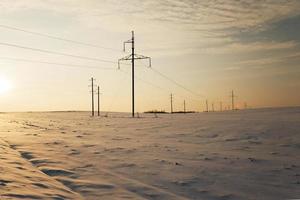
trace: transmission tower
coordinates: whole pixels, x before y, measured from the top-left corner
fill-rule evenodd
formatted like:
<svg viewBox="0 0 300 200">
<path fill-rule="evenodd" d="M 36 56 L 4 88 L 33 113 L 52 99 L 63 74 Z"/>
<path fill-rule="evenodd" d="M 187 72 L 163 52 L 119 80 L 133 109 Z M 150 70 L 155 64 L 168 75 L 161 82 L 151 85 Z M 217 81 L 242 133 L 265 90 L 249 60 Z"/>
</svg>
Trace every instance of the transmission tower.
<svg viewBox="0 0 300 200">
<path fill-rule="evenodd" d="M 151 58 L 146 56 L 135 54 L 135 44 L 134 31 L 132 31 L 132 38 L 129 40 L 124 42 L 123 45 L 123 50 L 125 53 L 126 45 L 127 44 L 131 44 L 131 54 L 118 60 L 118 69 L 120 69 L 120 62 L 122 61 L 126 61 L 131 60 L 132 68 L 132 116 L 134 119 L 135 115 L 135 98 L 134 81 L 134 76 L 135 78 L 134 71 L 134 61 L 140 59 L 145 59 L 149 60 L 149 67 L 151 67 Z"/>
</svg>

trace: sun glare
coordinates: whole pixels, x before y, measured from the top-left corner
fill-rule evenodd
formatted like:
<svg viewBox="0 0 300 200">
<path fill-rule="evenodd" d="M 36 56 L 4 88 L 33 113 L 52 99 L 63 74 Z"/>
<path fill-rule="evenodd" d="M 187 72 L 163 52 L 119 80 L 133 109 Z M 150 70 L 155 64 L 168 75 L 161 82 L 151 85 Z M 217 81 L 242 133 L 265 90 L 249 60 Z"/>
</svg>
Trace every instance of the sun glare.
<svg viewBox="0 0 300 200">
<path fill-rule="evenodd" d="M 11 86 L 10 82 L 8 80 L 1 78 L 0 79 L 0 94 L 4 93 L 10 90 Z"/>
</svg>

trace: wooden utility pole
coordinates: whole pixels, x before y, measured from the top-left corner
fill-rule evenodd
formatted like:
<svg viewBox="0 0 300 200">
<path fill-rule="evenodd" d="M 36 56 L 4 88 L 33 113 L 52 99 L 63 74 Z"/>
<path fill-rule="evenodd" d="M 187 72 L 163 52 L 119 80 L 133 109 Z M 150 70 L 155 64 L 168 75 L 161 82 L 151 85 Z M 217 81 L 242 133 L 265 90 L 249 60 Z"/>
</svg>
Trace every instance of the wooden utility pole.
<svg viewBox="0 0 300 200">
<path fill-rule="evenodd" d="M 134 55 L 135 46 L 134 35 L 134 31 L 132 31 L 132 35 L 131 44 L 132 42 L 131 54 L 132 70 L 132 117 L 134 117 L 135 109 L 135 92 L 134 88 L 135 90 L 134 83 L 134 63 L 135 65 L 134 60 L 135 62 Z"/>
<path fill-rule="evenodd" d="M 232 110 L 234 110 L 234 93 L 232 89 L 232 96 L 231 94 L 232 102 Z"/>
<path fill-rule="evenodd" d="M 184 99 L 184 113 L 186 113 L 186 104 Z"/>
<path fill-rule="evenodd" d="M 236 96 L 235 97 L 234 92 L 233 89 L 231 94 L 232 104 L 232 110 L 235 110 L 234 99 Z"/>
<path fill-rule="evenodd" d="M 212 103 L 212 112 L 214 112 L 214 103 Z"/>
<path fill-rule="evenodd" d="M 91 86 L 92 92 L 91 90 L 92 96 L 92 116 L 94 116 L 94 79 L 92 76 L 91 81 Z"/>
<path fill-rule="evenodd" d="M 222 100 L 220 103 L 220 110 L 222 113 L 223 108 L 222 107 Z"/>
<path fill-rule="evenodd" d="M 208 104 L 208 100 L 206 100 L 206 112 L 209 112 Z"/>
<path fill-rule="evenodd" d="M 97 109 L 98 107 L 97 113 L 99 117 L 100 115 L 100 88 L 98 85 L 97 90 L 97 94 L 98 100 L 97 98 L 98 102 L 97 100 L 98 105 Z"/>
<path fill-rule="evenodd" d="M 132 38 L 129 40 L 124 42 L 123 45 L 123 49 L 125 53 L 125 45 L 128 43 L 132 44 L 131 45 L 131 53 L 130 55 L 125 57 L 118 60 L 118 68 L 120 68 L 120 61 L 131 60 L 132 68 L 132 116 L 134 119 L 135 115 L 135 88 L 134 79 L 135 75 L 134 74 L 135 60 L 138 59 L 148 59 L 149 61 L 149 67 L 151 67 L 151 59 L 152 58 L 141 55 L 139 55 L 135 54 L 135 44 L 134 31 L 132 31 Z"/>
<path fill-rule="evenodd" d="M 171 92 L 170 99 L 171 103 L 170 101 L 171 104 L 171 115 L 173 112 L 173 94 Z"/>
</svg>

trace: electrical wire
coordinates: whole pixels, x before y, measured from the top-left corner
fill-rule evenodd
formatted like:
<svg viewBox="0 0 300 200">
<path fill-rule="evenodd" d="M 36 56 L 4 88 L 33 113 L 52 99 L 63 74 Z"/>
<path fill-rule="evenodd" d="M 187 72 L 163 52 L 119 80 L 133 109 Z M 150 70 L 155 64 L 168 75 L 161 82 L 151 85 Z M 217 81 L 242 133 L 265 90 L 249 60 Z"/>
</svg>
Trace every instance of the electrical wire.
<svg viewBox="0 0 300 200">
<path fill-rule="evenodd" d="M 165 92 L 171 93 L 170 90 L 159 86 L 152 83 L 143 79 L 139 76 L 137 76 L 136 73 L 134 77 L 140 81 L 153 87 L 161 90 Z M 182 99 L 190 100 L 198 103 L 202 101 L 203 100 L 196 99 L 191 97 L 187 98 L 185 97 L 187 96 L 178 95 L 180 94 L 175 94 L 175 96 L 180 97 Z M 117 70 L 129 76 L 131 75 L 130 73 L 121 69 Z M 174 96 L 174 93 L 173 94 Z"/>
<path fill-rule="evenodd" d="M 23 29 L 21 28 L 9 26 L 0 24 L 0 28 L 3 28 L 11 30 L 23 32 L 34 35 L 37 35 L 41 37 L 45 37 L 48 38 L 62 41 L 76 44 L 86 46 L 97 48 L 99 48 L 112 51 L 122 52 L 121 50 L 107 47 L 102 46 L 93 44 L 86 43 L 74 40 L 72 40 L 64 38 L 51 35 L 37 32 L 32 31 Z"/>
<path fill-rule="evenodd" d="M 51 65 L 63 66 L 70 67 L 87 68 L 97 69 L 102 70 L 118 70 L 115 68 L 103 67 L 83 65 L 71 64 L 66 63 L 62 63 L 50 62 L 46 61 L 32 60 L 20 58 L 3 57 L 0 57 L 0 59 L 4 60 L 8 60 L 20 62 L 24 62 L 35 63 Z"/>
<path fill-rule="evenodd" d="M 103 62 L 117 64 L 118 62 L 101 59 L 97 58 L 87 57 L 76 55 L 64 53 L 53 51 L 42 49 L 35 48 L 24 46 L 13 44 L 0 42 L 0 45 L 8 46 L 18 48 L 34 51 L 36 51 L 44 53 L 59 55 L 65 56 L 72 57 L 79 59 L 91 60 L 101 62 Z M 164 74 L 155 69 L 151 67 L 150 69 L 161 76 L 162 77 L 168 80 L 176 85 L 181 88 L 187 91 L 196 96 L 205 97 L 202 95 L 200 95 L 196 93 L 191 90 L 180 84 L 174 80 L 170 78 Z"/>
<path fill-rule="evenodd" d="M 135 78 L 149 85 L 151 85 L 151 86 L 156 88 L 162 90 L 169 92 L 169 90 L 156 85 L 148 81 L 147 81 L 136 75 L 134 75 Z M 128 75 L 131 75 L 129 73 L 121 69 L 118 70 Z"/>
<path fill-rule="evenodd" d="M 23 49 L 34 51 L 51 54 L 66 56 L 75 58 L 80 59 L 96 61 L 100 62 L 104 62 L 109 63 L 118 64 L 118 62 L 107 60 L 96 58 L 88 57 L 77 55 L 70 54 L 64 53 L 48 50 L 43 49 L 35 48 L 24 46 L 13 44 L 8 43 L 0 42 L 0 45 Z M 202 95 L 200 95 L 187 88 L 176 81 L 170 78 L 164 74 L 157 70 L 153 68 L 149 68 L 153 71 L 162 77 L 168 80 L 179 87 L 183 89 L 196 96 L 205 97 Z M 59 63 L 55 63 L 43 61 L 33 61 L 27 60 L 27 62 L 37 62 L 47 64 L 60 65 L 69 66 L 73 66 L 75 67 L 77 65 Z M 158 86 L 151 83 L 140 78 L 135 76 L 135 77 L 148 84 L 160 89 L 164 89 Z M 26 61 L 26 59 L 19 59 L 19 61 Z M 92 67 L 90 66 L 84 66 L 86 67 Z M 79 67 L 78 64 L 77 67 Z M 79 66 L 82 67 L 84 67 L 83 66 Z"/>
<path fill-rule="evenodd" d="M 204 95 L 202 95 L 198 94 L 182 85 L 174 80 L 170 78 L 164 74 L 155 69 L 151 67 L 150 69 L 162 77 L 168 80 L 176 85 L 181 88 L 196 96 L 200 97 L 204 97 Z"/>
<path fill-rule="evenodd" d="M 24 46 L 13 44 L 8 43 L 0 42 L 0 45 L 4 46 L 8 46 L 16 48 L 24 49 L 34 51 L 45 53 L 58 55 L 71 57 L 79 59 L 89 60 L 101 62 L 111 63 L 118 64 L 118 62 L 111 61 L 97 58 L 88 57 L 77 55 L 70 54 L 64 53 L 48 50 L 43 49 L 35 48 Z"/>
<path fill-rule="evenodd" d="M 81 45 L 97 48 L 116 51 L 121 52 L 120 50 L 102 46 L 98 45 L 90 44 L 74 40 L 72 40 L 48 34 L 33 31 L 24 29 L 17 27 L 9 26 L 1 24 L 0 23 L 0 28 L 3 28 L 11 30 L 18 31 L 34 35 L 38 35 L 38 36 L 67 42 L 76 44 Z M 97 61 L 111 63 L 116 63 L 118 62 L 110 61 L 102 59 L 87 57 L 76 55 L 69 54 L 58 52 L 53 51 L 34 48 L 17 45 L 13 44 L 5 43 L 0 43 L 0 45 L 4 45 L 19 48 L 35 51 L 43 52 L 46 53 L 59 55 L 72 57 L 80 59 L 84 59 Z M 197 96 L 204 97 L 204 95 L 200 95 L 191 90 L 174 80 L 157 70 L 153 68 L 151 68 L 154 72 L 158 74 L 162 77 L 168 80 L 176 85 L 181 88 Z M 60 64 L 56 63 L 56 65 L 64 65 L 66 64 Z M 46 62 L 43 64 L 51 64 Z M 68 63 L 67 65 L 70 66 Z"/>
</svg>

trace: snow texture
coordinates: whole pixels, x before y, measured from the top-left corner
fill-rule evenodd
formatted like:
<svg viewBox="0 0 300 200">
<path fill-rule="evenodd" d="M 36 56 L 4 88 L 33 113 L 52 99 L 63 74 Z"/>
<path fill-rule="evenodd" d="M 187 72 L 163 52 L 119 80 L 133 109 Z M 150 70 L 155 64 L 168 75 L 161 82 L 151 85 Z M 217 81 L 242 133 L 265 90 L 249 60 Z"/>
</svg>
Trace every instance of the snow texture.
<svg viewBox="0 0 300 200">
<path fill-rule="evenodd" d="M 275 109 L 258 109 L 230 112 L 199 113 L 187 114 L 161 114 L 156 117 L 152 114 L 140 114 L 141 118 L 132 119 L 128 113 L 108 113 L 108 117 L 90 117 L 88 112 L 47 112 L 25 113 L 0 113 L 0 199 L 41 199 L 49 200 L 76 199 L 171 199 L 236 200 L 275 200 L 300 198 L 300 108 L 279 108 Z"/>
</svg>

